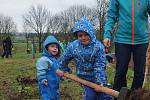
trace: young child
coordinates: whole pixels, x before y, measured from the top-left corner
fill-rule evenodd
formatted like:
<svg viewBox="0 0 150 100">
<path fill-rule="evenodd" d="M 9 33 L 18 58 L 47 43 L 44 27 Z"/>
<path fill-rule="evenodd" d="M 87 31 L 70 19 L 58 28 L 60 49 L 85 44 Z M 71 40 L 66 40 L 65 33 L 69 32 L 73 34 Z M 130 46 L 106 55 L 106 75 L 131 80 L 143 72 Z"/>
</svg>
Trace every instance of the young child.
<svg viewBox="0 0 150 100">
<path fill-rule="evenodd" d="M 58 60 L 57 60 L 60 54 L 60 47 L 59 43 L 54 36 L 48 36 L 44 42 L 43 47 L 43 53 L 41 58 L 39 59 L 38 60 L 36 65 L 37 71 L 37 75 L 39 88 L 42 96 L 42 100 L 60 100 L 59 87 L 60 77 L 56 74 L 56 70 L 59 68 L 59 64 Z"/>
<path fill-rule="evenodd" d="M 74 36 L 78 37 L 76 38 L 78 39 L 70 43 L 66 49 L 66 50 L 63 57 L 62 56 L 61 63 L 60 61 L 62 67 L 61 67 L 59 71 L 58 69 L 56 73 L 61 76 L 63 75 L 63 71 L 69 71 L 69 69 L 68 64 L 71 59 L 74 59 L 75 63 L 77 76 L 81 78 L 100 85 L 107 86 L 106 71 L 106 66 L 105 62 L 106 62 L 104 46 L 97 40 L 96 39 L 96 32 L 91 23 L 87 18 L 83 17 L 75 24 L 73 31 Z M 82 89 L 83 87 L 84 94 L 83 96 L 84 100 L 111 100 L 112 98 L 108 95 L 103 93 L 97 92 L 93 89 L 84 85 L 81 85 Z"/>
</svg>

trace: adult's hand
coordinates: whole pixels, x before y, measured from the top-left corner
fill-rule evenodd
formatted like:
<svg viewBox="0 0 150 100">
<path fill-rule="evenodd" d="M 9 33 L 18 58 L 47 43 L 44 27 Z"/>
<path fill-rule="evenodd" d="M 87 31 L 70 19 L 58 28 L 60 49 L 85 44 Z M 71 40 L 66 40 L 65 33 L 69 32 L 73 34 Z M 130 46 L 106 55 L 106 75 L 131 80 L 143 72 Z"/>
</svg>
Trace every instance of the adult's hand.
<svg viewBox="0 0 150 100">
<path fill-rule="evenodd" d="M 108 38 L 105 38 L 103 41 L 105 47 L 110 47 L 110 41 L 112 41 Z"/>
</svg>

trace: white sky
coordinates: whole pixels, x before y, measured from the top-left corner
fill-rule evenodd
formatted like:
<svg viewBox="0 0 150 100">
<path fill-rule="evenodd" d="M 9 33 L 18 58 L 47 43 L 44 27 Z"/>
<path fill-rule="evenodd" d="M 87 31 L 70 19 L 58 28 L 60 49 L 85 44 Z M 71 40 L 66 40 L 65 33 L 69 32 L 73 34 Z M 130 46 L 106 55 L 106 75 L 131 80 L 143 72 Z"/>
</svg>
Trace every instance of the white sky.
<svg viewBox="0 0 150 100">
<path fill-rule="evenodd" d="M 13 17 L 14 22 L 17 24 L 18 30 L 18 31 L 22 31 L 23 30 L 22 27 L 22 15 L 27 12 L 32 5 L 36 5 L 39 4 L 45 6 L 50 12 L 55 13 L 59 12 L 60 11 L 68 8 L 72 5 L 85 5 L 92 8 L 97 6 L 96 3 L 97 0 L 0 0 L 0 13 L 4 15 L 4 16 L 8 16 Z"/>
</svg>

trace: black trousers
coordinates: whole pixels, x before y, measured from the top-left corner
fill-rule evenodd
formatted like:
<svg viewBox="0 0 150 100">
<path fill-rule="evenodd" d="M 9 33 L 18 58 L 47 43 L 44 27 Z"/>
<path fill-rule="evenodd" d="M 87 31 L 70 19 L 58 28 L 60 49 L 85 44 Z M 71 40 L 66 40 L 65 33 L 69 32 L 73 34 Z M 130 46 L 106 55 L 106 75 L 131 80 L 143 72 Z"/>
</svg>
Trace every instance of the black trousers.
<svg viewBox="0 0 150 100">
<path fill-rule="evenodd" d="M 3 59 L 5 55 L 6 57 L 7 58 L 10 56 L 8 55 L 12 56 L 11 48 L 4 48 L 2 56 Z"/>
<path fill-rule="evenodd" d="M 143 83 L 144 79 L 145 68 L 146 56 L 146 52 L 148 47 L 148 43 L 135 45 L 124 44 L 120 43 L 115 43 L 115 52 L 117 60 L 116 65 L 116 71 L 114 81 L 113 89 L 119 91 L 120 91 L 121 87 L 127 87 L 127 82 L 126 77 L 128 69 L 128 65 L 131 57 L 131 53 L 133 54 L 134 68 L 134 76 L 132 84 L 131 89 L 135 89 L 142 88 Z"/>
</svg>

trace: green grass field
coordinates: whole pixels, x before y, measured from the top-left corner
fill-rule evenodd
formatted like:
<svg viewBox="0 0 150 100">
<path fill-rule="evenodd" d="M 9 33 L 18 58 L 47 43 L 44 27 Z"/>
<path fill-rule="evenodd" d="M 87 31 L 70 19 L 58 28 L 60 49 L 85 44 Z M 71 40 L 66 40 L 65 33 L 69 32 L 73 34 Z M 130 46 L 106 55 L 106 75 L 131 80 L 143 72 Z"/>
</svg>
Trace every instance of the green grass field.
<svg viewBox="0 0 150 100">
<path fill-rule="evenodd" d="M 12 58 L 4 59 L 1 58 L 0 61 L 0 99 L 3 100 L 19 100 L 40 99 L 40 96 L 37 84 L 36 77 L 36 69 L 35 65 L 37 58 L 41 57 L 39 53 L 36 53 L 36 59 L 32 59 L 32 55 L 30 54 L 26 54 L 26 48 L 25 44 L 15 44 L 15 51 Z M 61 100 L 82 100 L 82 89 L 80 88 L 80 84 L 72 81 L 71 80 L 61 81 Z M 107 70 L 108 80 L 110 84 L 110 86 L 111 88 L 113 84 L 113 80 L 115 71 L 114 66 L 113 64 L 109 64 L 108 66 L 107 64 Z M 128 87 L 132 86 L 131 85 L 132 80 L 133 76 L 133 72 L 130 70 L 129 69 L 127 77 L 128 81 Z M 75 68 L 71 62 L 70 64 L 71 67 L 74 71 L 75 69 Z"/>
</svg>

